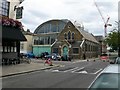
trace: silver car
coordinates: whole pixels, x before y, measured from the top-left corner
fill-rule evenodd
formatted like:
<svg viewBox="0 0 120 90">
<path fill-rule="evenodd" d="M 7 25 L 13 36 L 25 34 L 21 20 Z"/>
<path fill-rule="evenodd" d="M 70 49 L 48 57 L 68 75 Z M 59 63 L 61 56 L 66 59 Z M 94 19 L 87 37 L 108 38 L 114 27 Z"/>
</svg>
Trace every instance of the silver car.
<svg viewBox="0 0 120 90">
<path fill-rule="evenodd" d="M 120 64 L 120 57 L 117 57 L 115 60 L 110 62 L 110 64 Z"/>
<path fill-rule="evenodd" d="M 120 64 L 120 57 L 117 57 L 115 61 L 115 64 Z"/>
<path fill-rule="evenodd" d="M 110 65 L 103 70 L 96 78 L 91 84 L 88 88 L 88 90 L 107 90 L 105 89 L 110 90 L 120 90 L 120 65 L 118 64 L 113 64 L 111 65 Z"/>
</svg>

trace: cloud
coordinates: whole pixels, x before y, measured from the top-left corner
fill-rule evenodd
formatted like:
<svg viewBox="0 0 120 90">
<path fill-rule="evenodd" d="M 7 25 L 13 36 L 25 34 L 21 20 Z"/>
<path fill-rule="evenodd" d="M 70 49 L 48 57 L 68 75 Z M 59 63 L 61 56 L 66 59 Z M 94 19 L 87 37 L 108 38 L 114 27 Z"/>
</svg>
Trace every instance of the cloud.
<svg viewBox="0 0 120 90">
<path fill-rule="evenodd" d="M 31 14 L 35 17 L 38 17 L 42 19 L 45 19 L 50 18 L 50 15 L 46 13 L 39 10 L 40 9 L 36 10 L 31 9 L 31 10 L 28 11 L 32 13 Z"/>
<path fill-rule="evenodd" d="M 103 29 L 104 24 L 102 19 L 95 5 L 93 0 L 25 0 L 22 4 L 24 7 L 24 13 L 22 21 L 24 24 L 25 25 L 29 28 L 34 32 L 35 29 L 41 24 L 49 20 L 54 19 L 67 19 L 75 21 L 75 20 L 80 21 L 84 24 L 86 30 L 87 28 L 88 30 L 88 31 L 93 33 L 94 34 L 100 34 L 100 35 L 104 33 Z M 105 19 L 105 22 L 107 19 L 109 15 L 110 17 L 109 23 L 111 23 L 113 24 L 116 19 L 117 21 L 118 15 L 118 0 L 95 0 L 98 5 L 98 6 L 100 9 L 102 14 Z"/>
</svg>

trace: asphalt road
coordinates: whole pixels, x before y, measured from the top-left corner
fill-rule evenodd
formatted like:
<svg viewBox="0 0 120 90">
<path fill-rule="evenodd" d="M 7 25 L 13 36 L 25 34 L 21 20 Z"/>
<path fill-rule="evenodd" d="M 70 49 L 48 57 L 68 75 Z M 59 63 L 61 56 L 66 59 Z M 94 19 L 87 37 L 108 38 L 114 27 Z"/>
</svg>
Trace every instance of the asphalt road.
<svg viewBox="0 0 120 90">
<path fill-rule="evenodd" d="M 86 62 L 88 61 L 82 62 L 69 62 L 69 64 L 64 62 L 64 66 L 58 68 L 54 68 L 40 71 L 30 73 L 19 75 L 14 76 L 6 77 L 2 79 L 3 88 L 87 88 L 94 79 L 103 69 L 104 68 L 110 64 L 107 62 L 103 62 L 98 60 L 98 61 L 93 62 L 93 61 Z"/>
</svg>

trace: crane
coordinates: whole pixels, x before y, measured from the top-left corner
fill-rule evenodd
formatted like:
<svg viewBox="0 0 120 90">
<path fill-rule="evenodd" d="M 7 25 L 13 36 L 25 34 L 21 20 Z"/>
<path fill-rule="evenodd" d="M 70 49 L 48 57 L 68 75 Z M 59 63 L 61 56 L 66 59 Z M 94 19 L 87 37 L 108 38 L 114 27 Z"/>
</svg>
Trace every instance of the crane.
<svg viewBox="0 0 120 90">
<path fill-rule="evenodd" d="M 95 0 L 94 1 L 94 3 L 97 8 L 100 15 L 104 23 L 104 36 L 107 37 L 107 26 L 113 26 L 110 24 L 108 24 L 110 18 L 109 16 L 105 22 L 105 20 L 97 4 L 95 1 Z"/>
</svg>

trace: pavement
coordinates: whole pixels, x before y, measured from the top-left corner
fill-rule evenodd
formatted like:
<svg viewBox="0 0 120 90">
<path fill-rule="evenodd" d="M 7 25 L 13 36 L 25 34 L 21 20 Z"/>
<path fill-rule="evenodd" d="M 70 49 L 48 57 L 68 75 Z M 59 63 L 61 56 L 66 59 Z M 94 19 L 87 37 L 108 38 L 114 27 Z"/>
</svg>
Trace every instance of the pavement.
<svg viewBox="0 0 120 90">
<path fill-rule="evenodd" d="M 58 67 L 61 65 L 57 64 L 53 64 L 53 66 L 51 66 L 47 64 L 44 65 L 44 62 L 40 60 L 38 61 L 40 62 L 35 62 L 33 59 L 32 62 L 29 64 L 25 62 L 20 64 L 12 65 L 4 65 L 2 66 L 1 64 L 0 69 L 1 73 L 0 71 L 0 77 L 5 77 L 15 75 L 21 74 L 28 73 L 41 70 L 49 69 L 54 67 Z"/>
<path fill-rule="evenodd" d="M 27 73 L 38 71 L 48 69 L 55 67 L 59 67 L 63 65 L 57 63 L 57 64 L 53 62 L 53 66 L 52 66 L 45 64 L 44 65 L 44 60 L 34 60 L 34 58 L 30 64 L 29 64 L 25 62 L 20 64 L 12 65 L 2 65 L 4 66 L 0 65 L 0 77 L 5 77 L 15 75 Z M 78 62 L 81 61 L 79 62 L 83 61 L 87 61 L 85 60 L 76 60 L 73 62 Z M 60 60 L 59 62 L 61 62 Z"/>
</svg>

